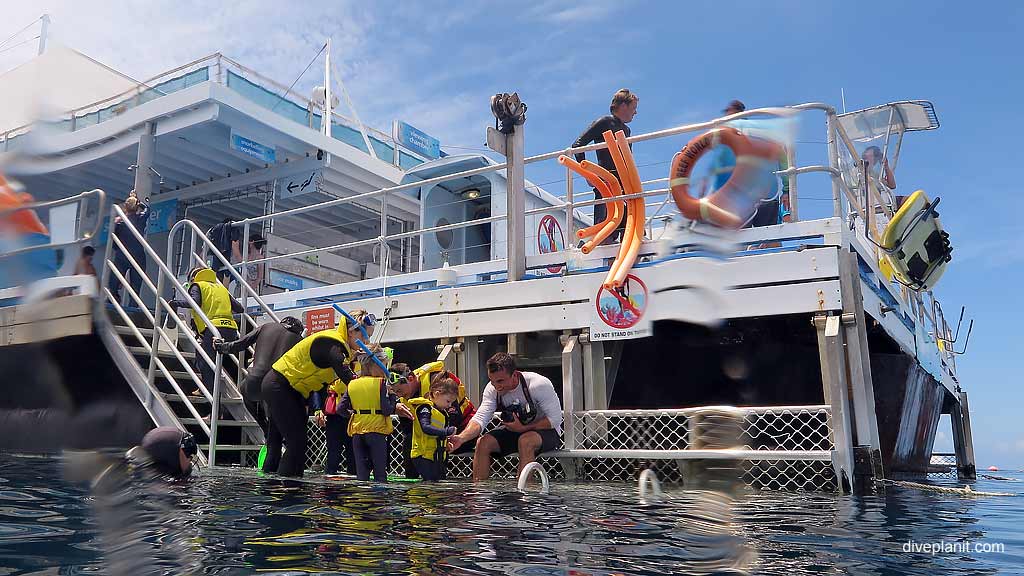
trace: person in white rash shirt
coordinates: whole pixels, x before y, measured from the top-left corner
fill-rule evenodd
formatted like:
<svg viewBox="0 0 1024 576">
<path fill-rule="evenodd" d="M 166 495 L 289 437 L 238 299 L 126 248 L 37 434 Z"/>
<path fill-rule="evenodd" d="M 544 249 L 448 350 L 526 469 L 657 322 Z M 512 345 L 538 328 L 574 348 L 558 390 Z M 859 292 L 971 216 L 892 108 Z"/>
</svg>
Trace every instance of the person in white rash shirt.
<svg viewBox="0 0 1024 576">
<path fill-rule="evenodd" d="M 502 413 L 503 425 L 482 436 L 476 445 L 473 463 L 473 481 L 488 479 L 492 457 L 519 452 L 519 473 L 541 453 L 556 449 L 561 443 L 562 407 L 551 381 L 538 373 L 517 371 L 514 358 L 506 353 L 497 353 L 487 361 L 486 366 L 490 381 L 484 390 L 478 410 L 463 432 L 450 438 L 448 451 L 453 452 L 466 442 L 478 437 L 498 410 Z"/>
</svg>

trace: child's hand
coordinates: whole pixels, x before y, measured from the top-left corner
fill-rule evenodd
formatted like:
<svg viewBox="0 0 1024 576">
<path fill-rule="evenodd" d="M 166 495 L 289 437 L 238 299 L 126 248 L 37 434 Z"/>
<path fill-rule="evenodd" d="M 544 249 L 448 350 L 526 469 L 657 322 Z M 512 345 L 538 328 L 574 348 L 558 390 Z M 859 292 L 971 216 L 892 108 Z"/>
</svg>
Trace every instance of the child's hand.
<svg viewBox="0 0 1024 576">
<path fill-rule="evenodd" d="M 320 410 L 317 410 L 314 415 L 314 420 L 317 425 L 322 428 L 326 426 L 326 418 L 324 412 Z"/>
<path fill-rule="evenodd" d="M 414 416 L 409 408 L 404 403 L 400 403 L 396 405 L 396 412 L 400 417 L 412 420 Z"/>
</svg>

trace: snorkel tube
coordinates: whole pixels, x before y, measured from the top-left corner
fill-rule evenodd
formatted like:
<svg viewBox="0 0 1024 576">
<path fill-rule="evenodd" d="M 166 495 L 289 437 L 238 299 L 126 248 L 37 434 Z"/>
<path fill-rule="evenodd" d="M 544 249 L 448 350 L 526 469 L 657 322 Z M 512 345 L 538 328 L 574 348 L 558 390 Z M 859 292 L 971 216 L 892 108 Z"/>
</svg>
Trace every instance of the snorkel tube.
<svg viewBox="0 0 1024 576">
<path fill-rule="evenodd" d="M 349 325 L 354 325 L 358 328 L 363 338 L 356 341 L 357 346 L 386 374 L 389 372 L 389 368 L 369 349 L 365 342 L 370 339 L 363 323 L 358 321 L 345 310 L 337 304 L 332 304 L 332 307 L 344 317 Z"/>
</svg>

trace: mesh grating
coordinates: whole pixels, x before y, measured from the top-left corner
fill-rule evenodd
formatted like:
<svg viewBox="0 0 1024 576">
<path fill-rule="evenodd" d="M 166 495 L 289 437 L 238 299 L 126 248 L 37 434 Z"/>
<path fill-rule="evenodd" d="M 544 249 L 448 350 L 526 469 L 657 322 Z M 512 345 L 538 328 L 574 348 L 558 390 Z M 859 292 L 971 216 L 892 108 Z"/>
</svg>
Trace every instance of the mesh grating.
<svg viewBox="0 0 1024 576">
<path fill-rule="evenodd" d="M 727 432 L 739 436 L 747 449 L 828 451 L 832 449 L 829 408 L 825 406 L 756 408 L 731 409 L 739 418 L 726 418 L 714 409 L 592 411 L 573 413 L 575 449 L 638 450 L 687 450 L 692 433 L 701 437 L 704 447 L 708 448 L 708 429 Z M 557 457 L 544 457 L 539 460 L 553 480 L 571 479 L 604 482 L 635 482 L 643 468 L 653 468 L 664 483 L 684 482 L 684 471 L 676 460 L 640 458 L 597 458 L 573 456 L 569 449 Z M 764 459 L 741 462 L 743 483 L 758 489 L 800 491 L 834 491 L 836 487 L 834 472 L 829 461 L 779 460 Z M 310 420 L 307 467 L 312 470 L 321 470 L 326 457 L 326 432 Z M 389 474 L 403 477 L 402 432 L 398 426 L 390 437 Z M 504 479 L 514 479 L 519 457 L 512 455 L 492 461 L 492 477 Z M 472 458 L 471 454 L 453 456 L 449 461 L 448 478 L 471 478 Z M 496 417 L 488 427 L 488 431 L 501 423 Z M 723 428 L 722 422 L 731 425 Z"/>
</svg>

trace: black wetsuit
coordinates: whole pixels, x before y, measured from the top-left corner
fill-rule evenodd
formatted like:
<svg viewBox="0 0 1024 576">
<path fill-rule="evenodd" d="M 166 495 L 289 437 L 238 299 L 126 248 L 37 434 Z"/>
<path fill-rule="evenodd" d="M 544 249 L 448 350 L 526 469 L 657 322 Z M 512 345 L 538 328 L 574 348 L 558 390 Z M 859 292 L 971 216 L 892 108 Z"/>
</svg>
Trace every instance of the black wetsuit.
<svg viewBox="0 0 1024 576">
<path fill-rule="evenodd" d="M 631 134 L 629 126 L 615 116 L 610 114 L 594 121 L 572 145 L 573 148 L 585 146 L 594 143 L 604 143 L 602 134 L 610 129 L 613 133 L 622 130 L 628 138 Z M 596 150 L 597 163 L 602 167 L 618 177 L 617 170 L 608 148 Z M 607 212 L 607 204 L 595 204 L 593 212 L 594 224 L 599 223 L 605 219 Z M 623 218 L 615 232 L 611 235 L 602 244 L 616 242 L 620 240 L 627 219 Z M 585 153 L 578 153 L 574 155 L 577 162 L 582 161 L 585 157 Z M 595 190 L 595 199 L 601 198 L 600 194 Z"/>
<path fill-rule="evenodd" d="M 287 329 L 282 323 L 272 322 L 260 326 L 245 336 L 228 344 L 228 353 L 235 354 L 254 345 L 255 349 L 250 367 L 241 390 L 248 401 L 260 401 L 262 380 L 276 361 L 302 339 L 301 335 L 295 333 Z"/>
<path fill-rule="evenodd" d="M 307 401 L 278 370 L 271 369 L 264 378 L 262 384 L 262 395 L 270 416 L 267 443 L 267 454 L 263 468 L 263 472 L 277 472 L 285 476 L 302 476 L 305 466 L 307 443 Z M 319 338 L 313 342 L 310 348 L 310 359 L 317 368 L 332 368 L 341 381 L 348 384 L 355 376 L 349 367 L 347 354 L 340 342 L 329 338 Z M 281 440 L 288 444 L 288 451 L 281 457 Z"/>
</svg>

